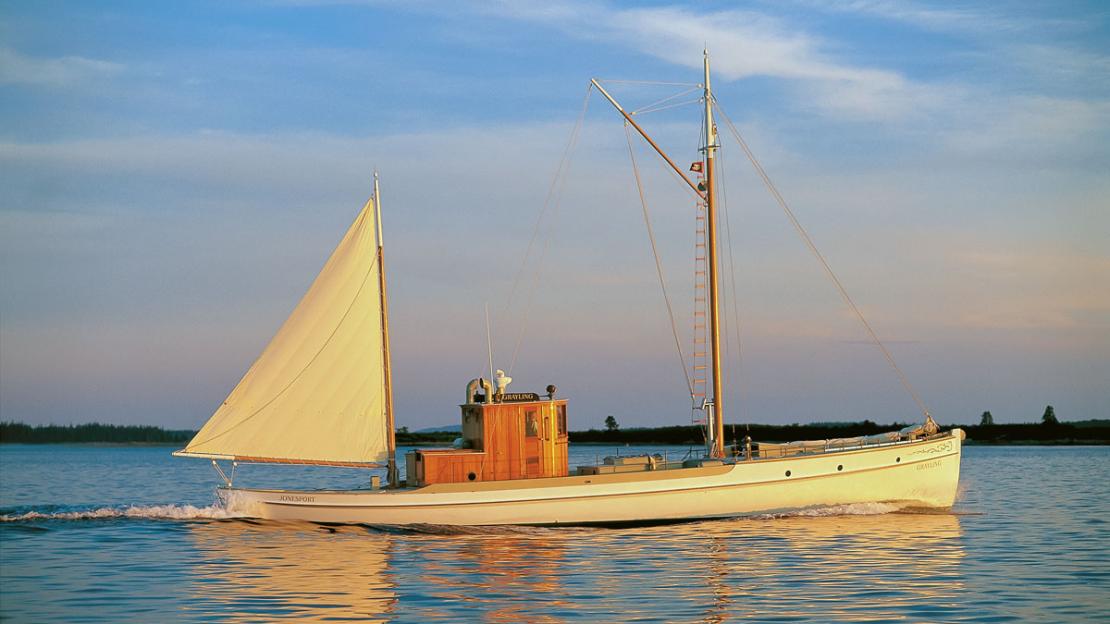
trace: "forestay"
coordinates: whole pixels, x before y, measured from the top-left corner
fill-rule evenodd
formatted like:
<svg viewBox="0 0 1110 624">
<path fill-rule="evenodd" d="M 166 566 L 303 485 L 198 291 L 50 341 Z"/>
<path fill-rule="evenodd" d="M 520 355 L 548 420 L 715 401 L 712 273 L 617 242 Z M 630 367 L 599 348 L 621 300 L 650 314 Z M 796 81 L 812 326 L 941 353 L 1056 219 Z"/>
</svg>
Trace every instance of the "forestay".
<svg viewBox="0 0 1110 624">
<path fill-rule="evenodd" d="M 244 460 L 323 464 L 364 464 L 385 462 L 388 452 L 382 318 L 376 214 L 373 199 L 368 201 L 296 308 L 231 393 L 186 448 L 174 454 Z"/>
</svg>

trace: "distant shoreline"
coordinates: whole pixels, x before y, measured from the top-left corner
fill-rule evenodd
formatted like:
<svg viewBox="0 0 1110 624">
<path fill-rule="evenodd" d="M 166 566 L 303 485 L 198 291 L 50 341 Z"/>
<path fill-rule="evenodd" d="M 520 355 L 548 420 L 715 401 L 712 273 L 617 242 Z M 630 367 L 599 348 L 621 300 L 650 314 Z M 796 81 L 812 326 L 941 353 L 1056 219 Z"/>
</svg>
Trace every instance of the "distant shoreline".
<svg viewBox="0 0 1110 624">
<path fill-rule="evenodd" d="M 153 426 L 91 424 L 30 426 L 22 423 L 0 422 L 0 444 L 74 444 L 108 446 L 185 446 L 197 432 L 189 430 L 167 430 Z M 1046 424 L 944 425 L 965 429 L 969 445 L 1043 445 L 1062 446 L 1110 444 L 1110 419 Z M 868 420 L 863 422 L 801 425 L 726 425 L 726 439 L 730 444 L 749 434 L 754 441 L 785 442 L 800 440 L 816 440 L 870 435 L 902 428 L 904 424 L 879 425 Z M 703 445 L 703 430 L 697 426 L 670 426 L 668 427 L 570 431 L 570 441 L 577 445 Z M 448 445 L 461 434 L 456 431 L 409 432 L 403 427 L 396 435 L 397 445 Z"/>
</svg>

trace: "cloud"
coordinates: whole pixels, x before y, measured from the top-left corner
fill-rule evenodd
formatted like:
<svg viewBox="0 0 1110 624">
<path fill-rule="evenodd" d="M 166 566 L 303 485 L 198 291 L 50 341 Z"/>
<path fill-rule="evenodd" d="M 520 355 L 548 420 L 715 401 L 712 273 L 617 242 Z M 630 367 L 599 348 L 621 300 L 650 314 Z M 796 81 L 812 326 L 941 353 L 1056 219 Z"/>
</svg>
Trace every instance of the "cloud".
<svg viewBox="0 0 1110 624">
<path fill-rule="evenodd" d="M 1030 29 L 1032 25 L 1029 21 L 1015 18 L 1012 11 L 985 11 L 964 6 L 939 8 L 928 7 L 912 2 L 885 0 L 858 0 L 843 2 L 831 2 L 815 0 L 803 0 L 798 3 L 807 7 L 831 12 L 846 13 L 879 18 L 908 24 L 925 29 L 948 32 L 959 31 L 988 32 L 993 33 L 1023 31 Z"/>
<path fill-rule="evenodd" d="M 35 58 L 23 55 L 9 48 L 0 48 L 0 84 L 17 84 L 54 87 L 67 86 L 76 83 L 108 77 L 122 72 L 125 68 L 124 64 L 78 56 L 66 56 L 54 58 Z"/>
<path fill-rule="evenodd" d="M 548 3 L 541 7 L 504 3 L 484 10 L 504 18 L 538 23 L 556 28 L 572 36 L 623 45 L 672 64 L 697 69 L 701 68 L 703 48 L 708 45 L 715 74 L 728 81 L 757 76 L 780 78 L 801 85 L 817 97 L 814 103 L 828 113 L 867 117 L 904 115 L 923 102 L 937 99 L 936 87 L 914 83 L 896 71 L 855 65 L 839 61 L 823 50 L 827 44 L 822 38 L 798 29 L 775 17 L 752 11 L 732 10 L 700 13 L 686 8 L 670 7 L 631 9 L 569 3 Z"/>
<path fill-rule="evenodd" d="M 1107 121 L 1110 117 L 1110 101 L 1087 100 L 1044 96 L 1016 96 L 1009 98 L 991 98 L 976 105 L 969 102 L 967 108 L 959 112 L 966 117 L 960 129 L 944 134 L 945 151 L 955 155 L 987 157 L 1012 165 L 1016 162 L 1034 162 L 1038 167 L 1104 167 L 1108 156 L 1105 140 L 1108 132 Z"/>
</svg>

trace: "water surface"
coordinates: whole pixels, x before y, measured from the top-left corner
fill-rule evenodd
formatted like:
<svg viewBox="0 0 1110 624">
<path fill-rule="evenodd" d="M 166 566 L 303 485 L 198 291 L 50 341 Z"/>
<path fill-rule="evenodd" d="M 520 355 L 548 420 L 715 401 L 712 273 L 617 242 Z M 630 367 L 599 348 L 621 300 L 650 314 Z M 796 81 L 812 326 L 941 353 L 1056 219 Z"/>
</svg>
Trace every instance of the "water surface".
<svg viewBox="0 0 1110 624">
<path fill-rule="evenodd" d="M 518 528 L 484 529 L 337 527 L 231 519 L 214 502 L 215 474 L 206 462 L 170 458 L 166 448 L 4 445 L 0 455 L 0 619 L 16 621 L 226 621 L 319 620 L 551 622 L 568 621 L 911 621 L 915 622 L 1110 621 L 1110 529 L 1107 525 L 1110 447 L 968 447 L 965 451 L 960 501 L 951 514 L 907 514 L 879 505 L 857 505 L 796 513 L 645 528 Z M 236 475 L 239 484 L 356 487 L 367 479 L 363 471 L 249 466 Z M 572 446 L 572 463 L 590 461 L 615 449 Z"/>
</svg>

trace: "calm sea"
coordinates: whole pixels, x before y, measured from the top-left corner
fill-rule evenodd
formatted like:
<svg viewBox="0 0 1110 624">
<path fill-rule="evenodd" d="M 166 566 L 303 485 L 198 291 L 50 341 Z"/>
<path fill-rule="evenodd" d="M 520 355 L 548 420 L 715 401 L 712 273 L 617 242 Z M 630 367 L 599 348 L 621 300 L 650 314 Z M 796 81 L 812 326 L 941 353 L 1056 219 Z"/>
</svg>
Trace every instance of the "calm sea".
<svg viewBox="0 0 1110 624">
<path fill-rule="evenodd" d="M 412 530 L 268 523 L 229 518 L 214 504 L 215 473 L 205 461 L 170 458 L 168 448 L 3 445 L 0 456 L 0 620 L 36 622 L 352 620 L 419 622 L 801 621 L 1022 622 L 1110 621 L 1110 447 L 968 447 L 965 451 L 960 501 L 951 514 L 907 514 L 872 505 L 813 510 L 802 513 L 629 529 L 536 529 L 454 530 L 427 526 Z M 356 471 L 254 466 L 241 469 L 236 482 L 247 485 L 357 486 L 366 476 Z M 571 464 L 614 452 L 614 448 L 574 447 Z"/>
</svg>

